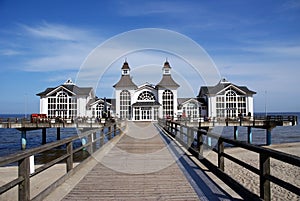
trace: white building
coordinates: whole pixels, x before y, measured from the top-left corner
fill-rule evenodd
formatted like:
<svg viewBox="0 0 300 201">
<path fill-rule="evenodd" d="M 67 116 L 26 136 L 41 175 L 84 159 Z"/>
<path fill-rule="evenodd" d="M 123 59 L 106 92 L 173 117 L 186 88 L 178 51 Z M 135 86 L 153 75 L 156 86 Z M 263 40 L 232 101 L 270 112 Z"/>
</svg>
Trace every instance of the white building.
<svg viewBox="0 0 300 201">
<path fill-rule="evenodd" d="M 207 107 L 207 112 L 206 117 L 238 117 L 239 115 L 246 116 L 252 116 L 254 111 L 253 104 L 253 95 L 257 93 L 250 90 L 245 86 L 238 86 L 231 83 L 225 79 L 222 79 L 217 85 L 213 86 L 205 86 L 201 87 L 198 97 L 199 101 L 204 103 Z"/>
<path fill-rule="evenodd" d="M 197 98 L 178 98 L 178 114 L 182 119 L 186 118 L 196 120 L 200 119 L 198 118 L 206 116 L 207 110 L 205 105 L 197 100 Z"/>
<path fill-rule="evenodd" d="M 105 115 L 106 116 L 110 114 L 111 103 L 108 102 L 95 96 L 94 91 L 92 87 L 78 87 L 69 79 L 63 84 L 59 86 L 52 88 L 48 88 L 44 91 L 37 94 L 40 98 L 40 113 L 45 114 L 50 118 L 60 117 L 66 119 L 74 119 L 77 117 L 96 117 L 100 118 Z"/>
<path fill-rule="evenodd" d="M 171 68 L 168 61 L 165 62 L 162 71 L 162 78 L 160 82 L 155 86 L 148 83 L 143 84 L 138 86 L 133 82 L 130 76 L 130 68 L 127 62 L 125 61 L 121 69 L 121 77 L 119 81 L 113 86 L 115 88 L 116 106 L 116 116 L 122 119 L 128 119 L 138 121 L 154 121 L 158 118 L 173 117 L 177 117 L 177 90 L 179 86 L 173 79 L 171 76 Z"/>
</svg>

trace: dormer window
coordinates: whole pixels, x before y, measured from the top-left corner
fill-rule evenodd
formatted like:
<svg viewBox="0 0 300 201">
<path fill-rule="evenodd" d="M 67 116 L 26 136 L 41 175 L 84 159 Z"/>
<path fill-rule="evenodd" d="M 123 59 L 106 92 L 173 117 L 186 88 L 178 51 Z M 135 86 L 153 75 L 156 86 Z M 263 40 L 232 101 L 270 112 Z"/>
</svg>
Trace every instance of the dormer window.
<svg viewBox="0 0 300 201">
<path fill-rule="evenodd" d="M 170 70 L 168 69 L 164 69 L 164 74 L 170 74 Z"/>
<path fill-rule="evenodd" d="M 129 70 L 125 69 L 127 70 L 123 70 L 123 75 L 128 75 L 129 74 Z"/>
</svg>

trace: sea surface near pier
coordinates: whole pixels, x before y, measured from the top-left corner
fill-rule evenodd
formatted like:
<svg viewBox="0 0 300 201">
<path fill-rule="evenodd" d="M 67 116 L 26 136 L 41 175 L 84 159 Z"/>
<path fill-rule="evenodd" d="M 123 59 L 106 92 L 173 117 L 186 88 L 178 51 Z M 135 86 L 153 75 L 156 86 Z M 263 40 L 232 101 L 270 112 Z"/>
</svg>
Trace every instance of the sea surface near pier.
<svg viewBox="0 0 300 201">
<path fill-rule="evenodd" d="M 15 153 L 15 152 L 20 151 L 21 147 L 20 142 L 21 132 L 15 129 L 0 129 L 0 157 Z M 296 142 L 300 142 L 300 125 L 295 126 L 281 127 L 277 127 L 272 130 L 272 144 L 278 144 Z M 41 146 L 42 138 L 42 129 L 38 130 L 27 131 L 27 149 L 36 147 Z M 253 129 L 253 144 L 265 144 L 266 131 L 263 129 Z M 72 136 L 77 135 L 78 133 L 76 128 L 61 128 L 61 139 L 63 139 Z M 56 128 L 48 128 L 47 131 L 47 143 L 56 141 Z M 227 137 L 233 139 L 233 127 L 221 127 L 222 136 Z M 247 127 L 239 127 L 238 140 L 247 141 Z M 27 115 L 21 114 L 0 114 L 0 118 L 12 118 L 16 117 L 19 118 L 23 118 Z M 268 115 L 296 115 L 300 120 L 300 113 L 268 113 Z M 254 115 L 266 115 L 262 113 L 258 113 Z M 75 143 L 81 143 L 79 141 Z"/>
</svg>

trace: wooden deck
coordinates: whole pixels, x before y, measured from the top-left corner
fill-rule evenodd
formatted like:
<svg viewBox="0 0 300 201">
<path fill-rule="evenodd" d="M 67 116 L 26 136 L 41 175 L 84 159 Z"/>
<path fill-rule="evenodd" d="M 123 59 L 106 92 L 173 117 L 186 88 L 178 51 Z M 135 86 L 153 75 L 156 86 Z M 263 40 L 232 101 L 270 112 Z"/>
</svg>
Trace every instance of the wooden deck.
<svg viewBox="0 0 300 201">
<path fill-rule="evenodd" d="M 97 164 L 62 200 L 143 200 L 204 200 L 216 199 L 219 195 L 223 199 L 230 200 L 230 196 L 218 189 L 215 183 L 207 178 L 203 178 L 203 171 L 198 168 L 191 162 L 187 162 L 185 157 L 174 157 L 179 154 L 172 152 L 170 147 L 171 143 L 166 141 L 162 135 L 161 131 L 151 123 L 129 123 L 127 134 L 124 135 L 120 140 L 103 158 L 99 159 Z M 189 169 L 184 170 L 184 166 L 188 166 Z M 200 186 L 204 187 L 201 189 L 195 189 Z M 198 170 L 202 175 L 200 180 L 199 174 Z M 209 194 L 202 191 L 209 191 Z"/>
</svg>

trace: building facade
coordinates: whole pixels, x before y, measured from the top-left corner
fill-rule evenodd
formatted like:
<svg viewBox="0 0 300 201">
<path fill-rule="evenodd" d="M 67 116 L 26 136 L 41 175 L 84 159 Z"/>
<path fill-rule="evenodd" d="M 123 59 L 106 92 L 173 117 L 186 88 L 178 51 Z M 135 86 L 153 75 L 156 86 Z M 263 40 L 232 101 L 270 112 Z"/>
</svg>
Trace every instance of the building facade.
<svg viewBox="0 0 300 201">
<path fill-rule="evenodd" d="M 105 100 L 97 98 L 92 87 L 78 87 L 69 79 L 63 84 L 52 88 L 48 88 L 44 91 L 36 95 L 40 97 L 40 113 L 45 114 L 50 118 L 54 118 L 59 117 L 65 119 L 74 119 L 80 117 L 91 117 L 100 118 L 110 115 L 111 107 L 112 104 Z"/>
<path fill-rule="evenodd" d="M 133 82 L 130 76 L 130 68 L 127 62 L 125 61 L 121 69 L 121 77 L 119 81 L 113 86 L 115 88 L 116 106 L 116 116 L 122 119 L 127 119 L 137 121 L 155 121 L 159 118 L 169 118 L 177 117 L 177 90 L 179 86 L 173 79 L 171 75 L 171 67 L 168 61 L 165 62 L 162 71 L 162 77 L 160 81 L 157 85 L 152 85 L 148 83 L 143 84 L 138 86 Z"/>
<path fill-rule="evenodd" d="M 225 79 L 222 79 L 217 85 L 213 86 L 205 86 L 201 87 L 199 93 L 198 97 L 199 101 L 207 106 L 207 110 L 206 117 L 229 117 L 248 116 L 252 116 L 254 111 L 253 102 L 253 95 L 257 93 L 250 90 L 245 86 L 238 86 L 229 82 Z"/>
</svg>

